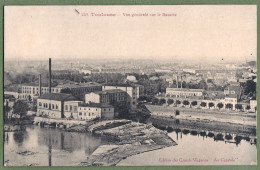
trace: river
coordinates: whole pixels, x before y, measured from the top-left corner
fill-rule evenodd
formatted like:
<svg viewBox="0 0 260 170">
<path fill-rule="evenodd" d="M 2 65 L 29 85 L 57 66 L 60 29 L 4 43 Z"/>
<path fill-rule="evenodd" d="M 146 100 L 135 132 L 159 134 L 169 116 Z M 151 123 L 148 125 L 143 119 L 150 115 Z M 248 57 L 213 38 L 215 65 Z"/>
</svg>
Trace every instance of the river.
<svg viewBox="0 0 260 170">
<path fill-rule="evenodd" d="M 220 140 L 216 140 L 212 137 L 198 135 L 185 134 L 181 132 L 174 132 L 169 133 L 169 136 L 179 144 L 175 146 L 153 151 L 140 154 L 129 157 L 119 163 L 118 166 L 126 166 L 130 165 L 143 166 L 162 165 L 160 166 L 175 165 L 247 165 L 256 164 L 257 157 L 257 146 L 254 144 L 250 144 L 250 142 L 242 139 L 238 144 L 234 143 L 228 143 L 224 141 Z"/>
<path fill-rule="evenodd" d="M 75 166 L 86 159 L 86 157 L 90 155 L 101 145 L 110 143 L 105 139 L 88 133 L 68 132 L 59 129 L 51 128 L 40 128 L 42 127 L 32 125 L 27 127 L 24 131 L 16 132 L 5 132 L 4 149 L 4 155 L 5 165 L 10 166 Z M 179 145 L 162 149 L 131 156 L 122 161 L 117 165 L 186 165 L 217 164 L 230 165 L 234 164 L 238 165 L 255 164 L 256 160 L 256 151 L 257 149 L 255 144 L 250 144 L 250 142 L 243 139 L 238 143 L 225 143 L 225 141 L 219 141 L 209 137 L 199 135 L 192 135 L 189 133 L 176 132 L 174 131 L 169 133 L 169 136 L 179 144 Z"/>
<path fill-rule="evenodd" d="M 4 149 L 4 159 L 6 165 L 15 166 L 74 166 L 85 160 L 87 156 L 91 155 L 100 145 L 107 144 L 108 142 L 107 140 L 98 136 L 92 135 L 88 133 L 68 132 L 59 129 L 51 128 L 40 128 L 42 127 L 31 125 L 33 126 L 26 127 L 26 131 L 12 132 L 5 132 Z"/>
</svg>

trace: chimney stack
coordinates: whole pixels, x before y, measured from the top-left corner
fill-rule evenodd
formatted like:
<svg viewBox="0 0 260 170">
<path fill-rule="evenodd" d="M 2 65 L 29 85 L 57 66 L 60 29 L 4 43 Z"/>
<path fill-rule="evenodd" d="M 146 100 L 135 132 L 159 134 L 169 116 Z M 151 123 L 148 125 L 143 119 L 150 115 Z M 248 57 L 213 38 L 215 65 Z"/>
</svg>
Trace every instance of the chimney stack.
<svg viewBox="0 0 260 170">
<path fill-rule="evenodd" d="M 178 76 L 176 76 L 176 83 L 178 89 Z"/>
<path fill-rule="evenodd" d="M 108 84 L 108 75 L 106 75 L 105 83 Z"/>
<path fill-rule="evenodd" d="M 51 70 L 51 58 L 49 58 L 49 93 L 51 93 L 51 75 L 52 77 Z"/>
<path fill-rule="evenodd" d="M 39 74 L 39 96 L 41 96 L 42 92 L 41 78 L 41 74 Z"/>
<path fill-rule="evenodd" d="M 181 77 L 181 89 L 182 87 L 182 75 Z"/>
</svg>

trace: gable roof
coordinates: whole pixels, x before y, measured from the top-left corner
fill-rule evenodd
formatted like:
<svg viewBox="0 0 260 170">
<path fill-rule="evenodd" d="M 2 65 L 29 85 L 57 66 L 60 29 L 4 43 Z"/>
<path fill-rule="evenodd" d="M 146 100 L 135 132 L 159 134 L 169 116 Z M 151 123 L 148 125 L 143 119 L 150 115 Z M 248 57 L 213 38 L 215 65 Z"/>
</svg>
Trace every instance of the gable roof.
<svg viewBox="0 0 260 170">
<path fill-rule="evenodd" d="M 8 94 L 4 94 L 4 99 L 11 99 L 16 98 L 12 95 Z"/>
<path fill-rule="evenodd" d="M 126 92 L 120 89 L 114 89 L 110 90 L 98 91 L 96 91 L 92 93 L 99 94 L 107 94 L 120 93 L 126 93 Z"/>
<path fill-rule="evenodd" d="M 79 107 L 90 107 L 105 108 L 113 108 L 113 106 L 109 104 L 103 103 L 79 103 Z"/>
<path fill-rule="evenodd" d="M 80 99 L 78 99 L 74 96 L 70 94 L 60 93 L 47 93 L 45 94 L 41 95 L 43 96 L 38 97 L 38 99 L 45 99 L 59 101 L 76 101 Z"/>
</svg>

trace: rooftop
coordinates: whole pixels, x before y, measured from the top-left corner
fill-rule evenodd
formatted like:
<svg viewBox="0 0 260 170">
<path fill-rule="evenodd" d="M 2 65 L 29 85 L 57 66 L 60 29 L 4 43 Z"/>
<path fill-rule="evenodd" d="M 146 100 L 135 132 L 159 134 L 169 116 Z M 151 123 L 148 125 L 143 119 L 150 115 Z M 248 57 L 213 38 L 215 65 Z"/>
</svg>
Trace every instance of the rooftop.
<svg viewBox="0 0 260 170">
<path fill-rule="evenodd" d="M 112 89 L 114 90 L 110 90 L 98 91 L 97 91 L 93 93 L 100 94 L 108 94 L 119 93 L 123 93 L 121 92 L 126 93 L 125 91 L 118 89 Z"/>
<path fill-rule="evenodd" d="M 106 108 L 113 108 L 113 106 L 109 104 L 103 103 L 88 103 L 90 104 L 84 103 L 79 103 L 79 107 L 91 107 Z"/>
<path fill-rule="evenodd" d="M 47 93 L 45 94 L 41 95 L 43 96 L 38 97 L 38 99 L 45 99 L 59 101 L 76 101 L 80 100 L 78 99 L 72 95 L 71 94 L 59 93 Z"/>
<path fill-rule="evenodd" d="M 225 88 L 225 90 L 238 91 L 240 90 L 240 86 L 232 85 L 229 86 Z"/>
<path fill-rule="evenodd" d="M 225 98 L 237 98 L 237 95 L 235 94 L 229 94 L 228 96 L 227 94 Z"/>
<path fill-rule="evenodd" d="M 4 99 L 9 99 L 16 98 L 12 95 L 8 94 L 4 94 Z"/>
<path fill-rule="evenodd" d="M 124 87 L 136 87 L 141 86 L 143 85 L 136 84 L 130 83 L 132 84 L 124 84 L 120 83 L 120 84 L 113 83 L 109 83 L 107 84 L 103 84 L 103 86 L 111 86 Z"/>
<path fill-rule="evenodd" d="M 70 83 L 64 84 L 60 84 L 55 87 L 59 88 L 77 88 L 86 87 L 101 86 L 100 84 L 93 82 L 89 82 L 87 83 L 73 83 L 75 84 Z"/>
<path fill-rule="evenodd" d="M 204 92 L 204 89 L 195 89 L 181 88 L 166 88 L 166 90 L 179 91 L 184 91 L 197 92 Z"/>
</svg>

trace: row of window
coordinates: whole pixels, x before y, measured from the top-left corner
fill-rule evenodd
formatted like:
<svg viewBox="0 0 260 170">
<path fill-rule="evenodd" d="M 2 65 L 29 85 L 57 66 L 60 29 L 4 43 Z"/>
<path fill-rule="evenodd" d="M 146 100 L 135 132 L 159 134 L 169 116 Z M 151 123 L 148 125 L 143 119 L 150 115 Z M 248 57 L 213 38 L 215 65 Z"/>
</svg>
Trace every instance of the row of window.
<svg viewBox="0 0 260 170">
<path fill-rule="evenodd" d="M 25 89 L 21 91 L 24 93 L 31 93 L 32 91 L 25 91 L 28 90 L 32 90 L 31 88 L 23 88 Z M 59 89 L 57 88 L 52 88 L 52 91 L 58 93 L 59 91 Z M 48 88 L 42 88 L 42 91 L 47 91 L 50 89 Z M 35 91 L 35 88 L 33 88 L 33 93 L 34 95 Z M 36 88 L 37 91 L 40 89 Z"/>
<path fill-rule="evenodd" d="M 84 109 L 80 107 L 79 110 L 87 110 L 87 108 L 85 106 Z M 107 109 L 105 108 L 102 110 L 107 111 Z M 108 111 L 112 110 L 110 109 L 109 107 Z M 91 110 L 89 107 L 88 110 Z M 96 109 L 95 109 L 96 111 L 98 110 Z"/>
<path fill-rule="evenodd" d="M 74 106 L 74 107 L 71 105 L 65 105 L 65 111 L 70 111 L 74 110 L 72 111 L 77 112 L 77 106 Z"/>
<path fill-rule="evenodd" d="M 84 107 L 84 110 L 88 110 L 86 109 L 88 108 Z M 79 107 L 81 108 L 78 109 L 83 110 L 83 108 Z M 87 109 L 90 110 L 90 108 Z M 96 111 L 98 110 L 96 109 L 95 109 Z"/>
<path fill-rule="evenodd" d="M 44 103 L 39 102 L 39 106 L 42 107 L 43 106 L 45 108 L 54 109 L 58 110 L 59 108 L 60 107 L 56 104 L 57 105 L 52 104 Z"/>
<path fill-rule="evenodd" d="M 94 116 L 94 113 L 88 113 L 88 115 L 88 116 L 92 116 L 90 115 Z M 79 116 L 82 116 L 82 112 L 79 112 Z M 86 116 L 87 114 L 86 112 L 84 112 L 84 116 Z"/>
</svg>

